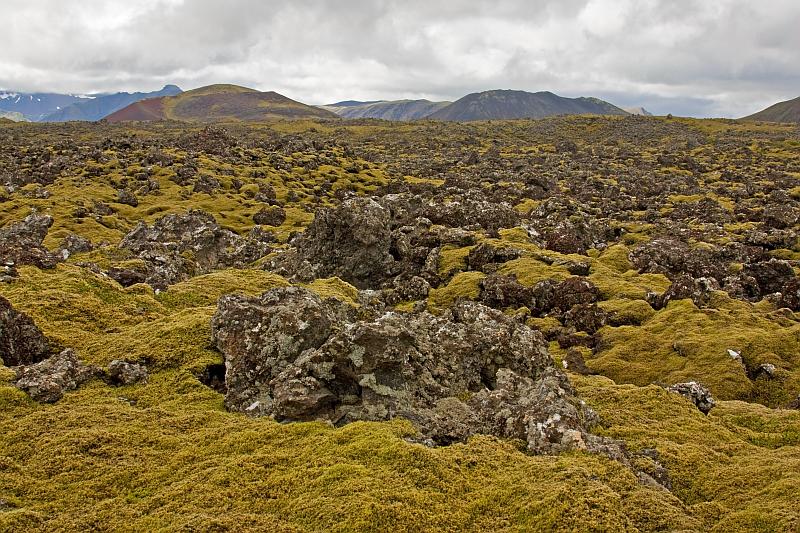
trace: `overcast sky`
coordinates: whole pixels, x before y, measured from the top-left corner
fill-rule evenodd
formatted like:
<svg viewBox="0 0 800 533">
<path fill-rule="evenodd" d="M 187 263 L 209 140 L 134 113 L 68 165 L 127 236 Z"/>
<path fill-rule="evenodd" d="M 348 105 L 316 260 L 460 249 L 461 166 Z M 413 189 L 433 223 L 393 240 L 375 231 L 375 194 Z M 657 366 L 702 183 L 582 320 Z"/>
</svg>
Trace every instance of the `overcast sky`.
<svg viewBox="0 0 800 533">
<path fill-rule="evenodd" d="M 5 0 L 0 8 L 0 87 L 7 89 L 80 93 L 127 90 L 155 90 L 170 82 L 187 89 L 214 83 L 235 83 L 263 90 L 274 90 L 305 103 L 328 103 L 345 99 L 365 100 L 411 98 L 456 99 L 468 93 L 495 88 L 552 91 L 565 96 L 598 96 L 621 106 L 641 105 L 658 114 L 739 117 L 778 101 L 800 96 L 800 0 L 499 0 L 483 2 L 460 0 L 294 0 L 281 2 L 264 0 Z"/>
</svg>

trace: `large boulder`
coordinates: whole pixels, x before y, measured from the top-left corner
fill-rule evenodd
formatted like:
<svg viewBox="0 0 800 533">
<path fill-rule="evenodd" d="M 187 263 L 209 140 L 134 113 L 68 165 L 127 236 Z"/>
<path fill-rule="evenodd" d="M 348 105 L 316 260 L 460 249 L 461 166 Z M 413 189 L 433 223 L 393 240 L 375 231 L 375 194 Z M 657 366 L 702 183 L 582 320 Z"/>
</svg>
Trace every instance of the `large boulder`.
<svg viewBox="0 0 800 533">
<path fill-rule="evenodd" d="M 350 308 L 335 300 L 323 300 L 305 288 L 276 288 L 256 298 L 232 295 L 222 297 L 212 321 L 212 337 L 225 358 L 226 406 L 232 410 L 283 421 L 326 420 L 338 425 L 359 420 L 384 420 L 401 417 L 411 420 L 423 438 L 440 445 L 463 440 L 476 432 L 523 439 L 532 452 L 550 453 L 568 449 L 590 449 L 600 441 L 587 433 L 595 414 L 577 399 L 562 371 L 554 366 L 541 333 L 476 302 L 460 301 L 441 317 L 423 311 L 406 314 L 389 312 L 373 318 L 358 319 Z"/>
<path fill-rule="evenodd" d="M 298 246 L 304 258 L 313 264 L 318 265 L 318 277 L 337 276 L 360 288 L 377 287 L 390 276 L 394 260 L 390 252 L 391 240 L 390 215 L 388 210 L 372 199 L 359 197 L 347 200 L 335 209 L 324 209 L 317 212 L 313 222 L 304 233 Z"/>
<path fill-rule="evenodd" d="M 14 309 L 8 300 L 0 295 L 0 357 L 5 366 L 27 365 L 38 362 L 47 357 L 50 350 L 47 339 L 29 316 Z"/>
</svg>

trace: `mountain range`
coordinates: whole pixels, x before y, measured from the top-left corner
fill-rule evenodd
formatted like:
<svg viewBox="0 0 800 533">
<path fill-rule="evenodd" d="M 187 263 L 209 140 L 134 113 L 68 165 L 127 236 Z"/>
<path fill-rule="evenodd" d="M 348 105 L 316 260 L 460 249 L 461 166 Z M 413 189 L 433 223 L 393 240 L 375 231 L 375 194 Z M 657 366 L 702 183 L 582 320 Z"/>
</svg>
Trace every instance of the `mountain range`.
<svg viewBox="0 0 800 533">
<path fill-rule="evenodd" d="M 99 96 L 74 103 L 44 117 L 41 121 L 48 122 L 87 121 L 97 121 L 133 103 L 147 99 L 164 96 L 172 96 L 182 93 L 181 89 L 174 85 L 166 85 L 161 90 L 147 93 L 139 92 L 132 93 L 124 92 Z"/>
<path fill-rule="evenodd" d="M 566 98 L 547 91 L 491 90 L 469 94 L 453 102 L 424 100 L 367 101 L 347 100 L 325 105 L 313 106 L 296 101 L 272 91 L 264 92 L 234 85 L 219 84 L 199 88 L 184 93 L 175 85 L 167 85 L 158 91 L 144 92 L 83 95 L 51 93 L 26 93 L 0 90 L 0 117 L 16 121 L 50 122 L 107 120 L 113 122 L 134 120 L 221 121 L 229 120 L 252 121 L 314 118 L 375 119 L 394 121 L 428 120 L 459 121 L 502 120 L 578 114 L 653 116 L 643 107 L 619 107 L 601 99 L 589 97 Z M 800 123 L 800 97 L 775 104 L 741 120 Z"/>
<path fill-rule="evenodd" d="M 80 95 L 49 93 L 34 93 L 0 92 L 0 115 L 16 120 L 24 120 L 38 122 L 92 121 L 99 120 L 116 111 L 138 101 L 155 97 L 180 94 L 181 89 L 174 85 L 166 85 L 160 91 L 131 93 L 123 92 L 108 94 Z"/>
</svg>

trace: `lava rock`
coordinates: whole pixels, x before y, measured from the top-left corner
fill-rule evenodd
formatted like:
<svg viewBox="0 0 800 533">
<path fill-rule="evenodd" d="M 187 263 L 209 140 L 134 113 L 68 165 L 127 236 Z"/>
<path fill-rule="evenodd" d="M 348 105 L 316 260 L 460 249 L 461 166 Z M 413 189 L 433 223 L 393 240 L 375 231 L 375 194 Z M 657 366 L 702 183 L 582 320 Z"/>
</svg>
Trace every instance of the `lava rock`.
<svg viewBox="0 0 800 533">
<path fill-rule="evenodd" d="M 283 208 L 279 206 L 272 206 L 263 208 L 253 216 L 253 220 L 256 224 L 274 226 L 280 226 L 286 219 L 286 214 Z"/>
<path fill-rule="evenodd" d="M 137 384 L 135 383 L 146 382 L 148 378 L 148 373 L 146 367 L 139 364 L 126 362 L 121 360 L 112 360 L 108 367 L 107 372 L 108 378 L 111 384 L 119 386 Z"/>
<path fill-rule="evenodd" d="M 256 298 L 230 295 L 221 298 L 212 321 L 212 338 L 225 357 L 226 407 L 255 416 L 270 416 L 280 421 L 325 420 L 340 425 L 359 420 L 385 420 L 397 417 L 408 418 L 425 437 L 440 445 L 463 440 L 472 434 L 483 433 L 523 439 L 533 453 L 552 453 L 569 449 L 591 449 L 612 444 L 587 433 L 597 416 L 578 399 L 562 371 L 554 366 L 541 333 L 476 302 L 460 301 L 441 317 L 422 312 L 403 314 L 389 312 L 374 318 L 357 319 L 352 309 L 335 300 L 323 300 L 305 288 L 276 288 Z"/>
<path fill-rule="evenodd" d="M 49 344 L 42 332 L 28 315 L 15 309 L 8 300 L 0 295 L 0 356 L 5 366 L 29 365 L 40 361 L 47 357 L 50 351 Z"/>
<path fill-rule="evenodd" d="M 705 387 L 697 382 L 691 381 L 692 382 L 679 383 L 668 387 L 668 391 L 680 394 L 692 401 L 695 405 L 702 413 L 707 415 L 716 404 L 709 390 Z"/>
<path fill-rule="evenodd" d="M 43 269 L 54 267 L 61 258 L 52 253 L 42 244 L 54 219 L 48 215 L 41 215 L 34 212 L 21 221 L 10 224 L 0 230 L 0 263 L 19 265 L 33 265 Z"/>
<path fill-rule="evenodd" d="M 62 398 L 64 392 L 75 389 L 84 383 L 99 375 L 99 370 L 94 367 L 84 365 L 77 357 L 73 349 L 66 349 L 60 353 L 42 361 L 31 365 L 17 367 L 15 386 L 29 394 L 34 400 L 44 403 L 53 403 Z"/>
</svg>

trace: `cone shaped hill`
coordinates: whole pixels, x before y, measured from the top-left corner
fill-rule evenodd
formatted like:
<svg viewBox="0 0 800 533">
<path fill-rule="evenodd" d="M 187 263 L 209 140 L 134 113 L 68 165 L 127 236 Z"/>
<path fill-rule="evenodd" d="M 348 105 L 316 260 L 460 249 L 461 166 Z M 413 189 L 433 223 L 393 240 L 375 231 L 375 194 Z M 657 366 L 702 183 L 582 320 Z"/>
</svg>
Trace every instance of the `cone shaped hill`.
<svg viewBox="0 0 800 533">
<path fill-rule="evenodd" d="M 185 92 L 179 95 L 149 99 L 134 103 L 106 117 L 107 122 L 172 120 L 188 122 L 246 121 L 250 122 L 277 119 L 314 119 L 337 118 L 336 114 L 326 110 L 303 104 L 272 91 L 264 92 L 234 85 L 209 85 Z"/>
</svg>

